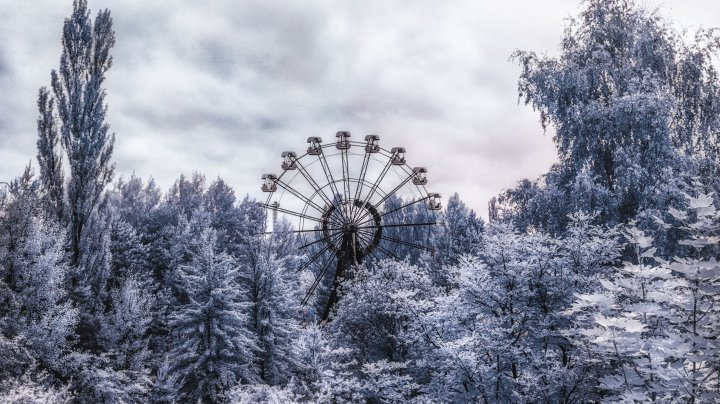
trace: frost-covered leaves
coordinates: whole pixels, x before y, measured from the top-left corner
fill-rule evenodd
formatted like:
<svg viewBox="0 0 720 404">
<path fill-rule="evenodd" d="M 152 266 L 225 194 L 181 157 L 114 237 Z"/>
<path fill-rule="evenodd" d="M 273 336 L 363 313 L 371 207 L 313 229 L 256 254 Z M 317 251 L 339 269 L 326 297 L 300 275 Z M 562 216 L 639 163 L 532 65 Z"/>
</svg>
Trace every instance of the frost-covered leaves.
<svg viewBox="0 0 720 404">
<path fill-rule="evenodd" d="M 319 394 L 327 400 L 358 401 L 404 402 L 419 392 L 418 379 L 427 374 L 429 364 L 422 361 L 427 343 L 425 337 L 423 315 L 429 310 L 430 300 L 435 292 L 426 270 L 401 262 L 384 261 L 366 272 L 358 273 L 347 285 L 347 289 L 342 295 L 335 314 L 328 325 L 332 351 L 327 353 L 328 365 L 322 375 Z"/>
<path fill-rule="evenodd" d="M 118 368 L 114 352 L 95 354 L 73 352 L 67 357 L 64 373 L 72 382 L 71 388 L 77 401 L 82 402 L 142 402 L 149 392 L 152 382 L 146 369 L 139 371 L 133 371 L 128 369 Z"/>
<path fill-rule="evenodd" d="M 64 176 L 62 166 L 63 156 L 60 147 L 60 130 L 55 113 L 54 100 L 46 88 L 42 87 L 39 91 L 38 101 L 39 117 L 37 121 L 38 138 L 37 143 L 37 158 L 40 170 L 40 179 L 42 183 L 43 195 L 47 211 L 51 213 L 56 220 L 63 221 L 65 208 L 65 195 Z"/>
<path fill-rule="evenodd" d="M 0 322 L 5 337 L 21 342 L 41 365 L 51 369 L 60 367 L 59 358 L 69 345 L 73 328 L 77 320 L 77 312 L 67 300 L 66 277 L 69 270 L 64 260 L 65 234 L 52 220 L 45 220 L 40 216 L 36 183 L 32 178 L 30 171 L 26 170 L 25 174 L 11 184 L 9 202 L 0 218 L 2 233 L 0 240 Z M 12 354 L 7 357 L 12 362 L 16 355 Z"/>
<path fill-rule="evenodd" d="M 573 303 L 573 292 L 589 292 L 596 286 L 598 277 L 617 261 L 620 253 L 617 230 L 593 224 L 594 215 L 577 214 L 570 218 L 571 229 L 564 238 L 554 239 L 541 234 L 520 234 L 505 226 L 489 226 L 481 236 L 479 256 L 456 257 L 458 264 L 448 269 L 450 283 L 436 284 L 428 268 L 388 260 L 366 271 L 359 271 L 346 284 L 335 314 L 327 325 L 327 334 L 308 329 L 303 340 L 301 362 L 312 369 L 309 392 L 317 401 L 448 402 L 563 402 L 599 399 L 597 368 L 589 355 L 566 332 L 573 320 L 564 311 Z"/>
<path fill-rule="evenodd" d="M 44 373 L 33 370 L 33 372 L 27 372 L 20 377 L 9 379 L 0 383 L 0 403 L 7 404 L 34 404 L 38 403 L 51 404 L 64 404 L 72 402 L 72 396 L 69 391 L 69 387 L 65 386 L 58 388 L 52 385 L 50 378 Z"/>
<path fill-rule="evenodd" d="M 57 114 L 57 125 L 62 146 L 67 155 L 67 163 L 70 170 L 66 191 L 67 208 L 63 211 L 70 226 L 69 239 L 72 253 L 71 262 L 73 266 L 79 264 L 85 243 L 91 241 L 83 238 L 83 232 L 91 217 L 101 205 L 104 188 L 111 180 L 115 166 L 110 161 L 113 152 L 114 138 L 105 120 L 107 112 L 104 98 L 106 93 L 103 85 L 106 73 L 112 65 L 110 50 L 116 43 L 109 10 L 102 11 L 92 20 L 85 0 L 73 2 L 73 13 L 64 23 L 62 41 L 63 48 L 58 69 L 51 72 L 51 81 L 55 105 L 54 112 L 48 111 L 52 106 L 49 101 L 43 106 L 43 98 L 48 96 L 41 90 L 40 96 L 41 120 L 48 120 L 47 115 Z M 39 152 L 45 190 L 56 204 L 60 202 L 57 195 L 59 189 L 57 168 L 53 166 L 51 129 L 40 130 Z"/>
<path fill-rule="evenodd" d="M 283 249 L 287 241 L 279 233 L 275 233 L 268 241 L 257 237 L 248 260 L 241 264 L 239 273 L 240 285 L 245 292 L 248 305 L 249 320 L 248 324 L 257 342 L 257 350 L 254 355 L 254 361 L 259 371 L 258 375 L 263 382 L 273 385 L 284 384 L 295 374 L 303 372 L 299 367 L 295 346 L 299 330 L 298 317 L 301 311 L 299 303 L 300 299 L 297 279 L 292 271 L 296 265 L 287 265 L 296 262 L 295 257 L 286 253 L 283 258 L 278 258 L 277 249 Z"/>
<path fill-rule="evenodd" d="M 720 267 L 714 254 L 720 229 L 717 213 L 711 195 L 701 194 L 687 197 L 686 209 L 669 211 L 687 238 L 680 243 L 691 245 L 696 252 L 688 257 L 675 257 L 668 261 L 658 257 L 651 237 L 633 226 L 626 231 L 626 237 L 634 252 L 634 258 L 600 281 L 602 288 L 592 293 L 579 294 L 569 313 L 574 317 L 578 332 L 596 354 L 598 358 L 614 365 L 601 380 L 604 387 L 619 400 L 627 400 L 634 396 L 663 401 L 683 400 L 718 401 L 716 373 L 719 365 L 717 353 L 720 349 L 717 339 L 720 326 L 720 301 L 717 296 L 720 289 Z"/>
<path fill-rule="evenodd" d="M 475 400 L 502 401 L 567 401 L 591 399 L 593 379 L 585 356 L 563 332 L 570 324 L 571 318 L 562 312 L 572 303 L 572 291 L 587 290 L 592 286 L 594 277 L 619 256 L 617 233 L 613 230 L 592 224 L 592 216 L 579 214 L 572 217 L 571 231 L 562 239 L 553 239 L 540 234 L 520 234 L 505 226 L 491 226 L 486 230 L 481 257 L 463 259 L 452 271 L 457 287 L 434 300 L 437 306 L 428 317 L 434 349 L 434 373 L 426 390 L 437 400 L 471 401 Z"/>
<path fill-rule="evenodd" d="M 677 178 L 700 174 L 714 179 L 718 169 L 718 102 L 720 95 L 720 84 L 712 59 L 718 56 L 718 34 L 712 30 L 699 30 L 694 38 L 677 33 L 656 11 L 649 10 L 636 2 L 623 0 L 593 0 L 584 2 L 580 15 L 571 19 L 563 37 L 559 56 L 551 57 L 527 51 L 517 51 L 513 56 L 522 69 L 518 84 L 520 98 L 539 112 L 543 129 L 552 128 L 559 161 L 541 179 L 533 183 L 526 180 L 514 189 L 502 193 L 492 206 L 495 218 L 512 220 L 523 229 L 535 227 L 558 233 L 567 226 L 566 214 L 576 211 L 598 211 L 604 223 L 618 224 L 635 218 L 638 213 L 652 209 L 664 209 L 678 200 Z"/>
<path fill-rule="evenodd" d="M 448 200 L 446 209 L 444 213 L 443 233 L 442 236 L 434 237 L 432 241 L 436 244 L 438 248 L 441 262 L 446 265 L 452 265 L 457 263 L 461 256 L 466 255 L 477 255 L 482 249 L 481 238 L 484 227 L 484 223 L 483 219 L 478 217 L 475 212 L 467 207 L 456 192 Z"/>
<path fill-rule="evenodd" d="M 47 398 L 50 402 L 57 391 L 52 388 L 53 378 L 43 376 L 43 382 L 39 380 L 38 368 L 51 371 L 54 375 L 64 367 L 63 360 L 72 341 L 72 334 L 77 318 L 77 311 L 68 301 L 66 282 L 68 267 L 65 261 L 65 234 L 53 219 L 42 214 L 37 182 L 33 178 L 32 170 L 28 166 L 22 176 L 10 183 L 0 205 L 0 380 L 3 384 L 0 391 L 7 390 L 7 397 L 28 401 L 34 392 L 40 397 L 44 397 L 41 389 L 48 391 Z"/>
<path fill-rule="evenodd" d="M 63 233 L 53 225 L 34 219 L 27 235 L 17 250 L 17 259 L 15 263 L 18 276 L 15 284 L 17 296 L 17 311 L 13 317 L 13 324 L 8 324 L 9 327 L 17 328 L 24 335 L 36 357 L 43 365 L 57 369 L 60 356 L 68 347 L 77 318 L 78 312 L 68 301 L 64 284 L 67 274 L 67 267 L 63 261 L 64 249 L 64 240 Z"/>
<path fill-rule="evenodd" d="M 121 287 L 113 291 L 110 296 L 112 304 L 109 312 L 104 314 L 99 333 L 99 344 L 107 351 L 112 352 L 116 367 L 140 373 L 149 367 L 147 362 L 149 358 L 148 343 L 145 333 L 150 326 L 155 299 L 144 284 L 133 278 L 128 278 Z"/>
<path fill-rule="evenodd" d="M 253 384 L 251 385 L 239 385 L 226 394 L 227 402 L 231 404 L 253 404 L 257 403 L 278 404 L 288 404 L 306 402 L 289 387 L 280 387 L 262 384 Z"/>
<path fill-rule="evenodd" d="M 178 307 L 171 316 L 170 326 L 172 330 L 174 348 L 170 355 L 171 367 L 170 372 L 177 374 L 177 385 L 182 399 L 187 401 L 208 400 L 218 400 L 221 394 L 239 381 L 255 382 L 259 379 L 256 365 L 250 360 L 257 349 L 257 342 L 248 327 L 248 304 L 238 281 L 238 267 L 231 257 L 217 251 L 215 231 L 206 228 L 200 235 L 200 239 L 190 262 L 180 266 L 177 272 L 178 287 L 185 292 L 186 301 Z"/>
</svg>

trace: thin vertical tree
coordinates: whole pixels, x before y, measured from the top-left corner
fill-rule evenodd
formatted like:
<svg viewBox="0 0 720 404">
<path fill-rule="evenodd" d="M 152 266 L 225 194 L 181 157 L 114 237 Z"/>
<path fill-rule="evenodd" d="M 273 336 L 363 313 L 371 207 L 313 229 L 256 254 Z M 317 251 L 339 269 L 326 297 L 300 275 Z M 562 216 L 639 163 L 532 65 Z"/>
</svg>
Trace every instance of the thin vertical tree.
<svg viewBox="0 0 720 404">
<path fill-rule="evenodd" d="M 81 261 L 83 230 L 101 202 L 104 188 L 111 180 L 115 165 L 110 163 L 114 142 L 114 134 L 109 132 L 109 127 L 106 121 L 107 107 L 105 103 L 106 92 L 103 86 L 105 74 L 112 65 L 110 50 L 115 42 L 109 10 L 99 11 L 93 24 L 85 0 L 76 0 L 73 4 L 73 13 L 64 23 L 62 41 L 63 49 L 58 70 L 51 73 L 51 81 L 58 121 L 61 144 L 67 154 L 70 173 L 67 185 L 67 218 L 69 229 L 72 265 L 76 265 Z M 50 147 L 40 148 L 44 160 L 55 163 L 49 157 Z M 43 109 L 52 108 L 51 101 L 44 105 L 40 102 L 41 118 L 45 115 Z M 44 98 L 41 89 L 40 101 Z M 47 168 L 50 164 L 41 163 Z"/>
</svg>

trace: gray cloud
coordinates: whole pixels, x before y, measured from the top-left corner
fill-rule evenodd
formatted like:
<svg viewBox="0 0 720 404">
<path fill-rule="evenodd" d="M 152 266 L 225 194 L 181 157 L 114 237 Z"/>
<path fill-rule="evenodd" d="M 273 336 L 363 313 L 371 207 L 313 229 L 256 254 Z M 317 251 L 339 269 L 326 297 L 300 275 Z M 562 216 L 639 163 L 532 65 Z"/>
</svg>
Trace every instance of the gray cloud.
<svg viewBox="0 0 720 404">
<path fill-rule="evenodd" d="M 7 60 L 5 59 L 7 58 L 4 52 L 0 48 L 0 77 L 5 77 L 9 73 L 8 69 L 9 69 Z"/>
<path fill-rule="evenodd" d="M 168 187 L 182 172 L 203 171 L 209 179 L 222 176 L 239 191 L 257 196 L 260 173 L 277 170 L 280 151 L 305 148 L 305 138 L 314 134 L 330 140 L 337 130 L 348 129 L 358 138 L 368 133 L 379 133 L 385 146 L 406 145 L 411 164 L 428 166 L 432 189 L 447 195 L 457 190 L 469 205 L 484 215 L 487 199 L 524 177 L 535 177 L 546 171 L 555 158 L 550 132 L 543 137 L 536 113 L 517 103 L 516 79 L 520 70 L 507 59 L 516 48 L 556 54 L 565 18 L 578 10 L 578 0 L 481 2 L 390 1 L 346 2 L 243 1 L 89 0 L 93 15 L 100 9 L 111 8 L 117 39 L 113 67 L 107 76 L 109 122 L 117 135 L 115 157 L 119 175 L 153 176 L 161 186 Z M 0 26 L 0 148 L 0 181 L 16 176 L 35 153 L 35 99 L 38 87 L 49 83 L 49 71 L 58 64 L 62 21 L 70 13 L 71 3 L 46 0 L 15 2 L 0 0 L 7 24 Z M 709 0 L 664 3 L 664 14 L 686 25 L 709 25 L 718 20 L 718 6 Z"/>
</svg>

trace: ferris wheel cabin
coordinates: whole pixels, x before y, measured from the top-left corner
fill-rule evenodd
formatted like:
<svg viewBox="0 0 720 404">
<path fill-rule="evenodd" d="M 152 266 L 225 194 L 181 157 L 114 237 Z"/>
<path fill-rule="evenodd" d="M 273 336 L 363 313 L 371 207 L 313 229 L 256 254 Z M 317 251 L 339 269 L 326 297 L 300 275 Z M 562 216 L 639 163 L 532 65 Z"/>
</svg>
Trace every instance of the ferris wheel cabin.
<svg viewBox="0 0 720 404">
<path fill-rule="evenodd" d="M 365 138 L 366 143 L 365 150 L 368 153 L 377 153 L 380 151 L 379 140 L 379 136 L 375 135 L 367 135 Z"/>
<path fill-rule="evenodd" d="M 406 151 L 404 147 L 394 147 L 391 149 L 392 157 L 392 164 L 395 165 L 404 165 L 406 162 L 405 157 L 405 153 Z"/>
<path fill-rule="evenodd" d="M 281 165 L 281 168 L 286 171 L 289 170 L 293 170 L 297 169 L 297 166 L 295 161 L 297 156 L 295 152 L 289 151 L 284 151 L 286 152 L 282 152 L 281 156 L 283 159 L 283 161 Z"/>
<path fill-rule="evenodd" d="M 307 154 L 310 155 L 320 155 L 322 152 L 322 147 L 321 145 L 322 141 L 321 137 L 309 137 L 306 142 L 310 144 L 310 145 L 307 150 Z"/>
<path fill-rule="evenodd" d="M 441 199 L 441 195 L 437 193 L 431 193 L 429 194 L 428 195 L 428 203 L 427 205 L 429 210 L 435 211 L 440 210 L 442 209 L 442 205 L 440 199 Z"/>
<path fill-rule="evenodd" d="M 346 150 L 350 148 L 350 142 L 349 138 L 351 137 L 350 132 L 346 131 L 338 131 L 336 134 L 337 140 L 336 147 L 340 150 Z"/>
<path fill-rule="evenodd" d="M 263 180 L 263 184 L 261 188 L 262 192 L 274 192 L 277 190 L 276 179 L 277 181 L 277 176 L 273 174 L 263 174 L 261 178 Z"/>
</svg>

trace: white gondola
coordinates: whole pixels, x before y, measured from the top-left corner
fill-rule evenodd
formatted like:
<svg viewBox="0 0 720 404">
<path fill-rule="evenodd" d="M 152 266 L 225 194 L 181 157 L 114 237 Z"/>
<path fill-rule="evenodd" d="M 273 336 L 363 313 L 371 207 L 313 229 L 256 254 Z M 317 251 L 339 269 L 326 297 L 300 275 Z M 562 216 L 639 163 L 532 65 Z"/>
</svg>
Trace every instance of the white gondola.
<svg viewBox="0 0 720 404">
<path fill-rule="evenodd" d="M 310 144 L 310 145 L 307 150 L 307 154 L 310 155 L 320 155 L 322 152 L 322 145 L 321 147 L 322 139 L 319 137 L 309 137 L 306 142 Z"/>
<path fill-rule="evenodd" d="M 286 151 L 281 154 L 281 157 L 283 157 L 283 161 L 280 167 L 284 170 L 294 170 L 297 168 L 296 163 L 295 161 L 297 156 L 295 152 L 290 151 Z"/>
<path fill-rule="evenodd" d="M 413 177 L 412 181 L 414 185 L 426 185 L 427 183 L 427 175 L 426 177 L 427 169 L 424 167 L 414 167 L 413 170 Z"/>
<path fill-rule="evenodd" d="M 440 210 L 442 209 L 442 205 L 440 199 L 441 199 L 441 195 L 437 193 L 431 193 L 429 194 L 428 195 L 429 199 L 428 200 L 428 209 L 434 211 Z"/>
<path fill-rule="evenodd" d="M 380 147 L 378 142 L 379 140 L 379 136 L 375 135 L 368 135 L 364 138 L 367 143 L 365 147 L 365 151 L 368 153 L 377 153 L 380 151 Z"/>
<path fill-rule="evenodd" d="M 349 139 L 351 135 L 350 136 L 350 132 L 346 131 L 338 131 L 336 134 L 337 140 L 336 147 L 340 150 L 346 150 L 350 148 L 350 143 Z"/>
<path fill-rule="evenodd" d="M 403 147 L 395 147 L 391 149 L 391 153 L 393 154 L 392 160 L 392 164 L 395 165 L 403 165 L 406 163 L 405 156 L 405 148 Z"/>
<path fill-rule="evenodd" d="M 263 184 L 261 188 L 263 192 L 274 192 L 277 190 L 276 179 L 277 181 L 277 176 L 273 174 L 263 174 L 261 178 L 263 180 Z"/>
</svg>

